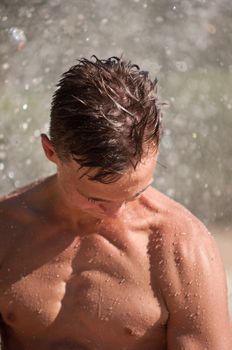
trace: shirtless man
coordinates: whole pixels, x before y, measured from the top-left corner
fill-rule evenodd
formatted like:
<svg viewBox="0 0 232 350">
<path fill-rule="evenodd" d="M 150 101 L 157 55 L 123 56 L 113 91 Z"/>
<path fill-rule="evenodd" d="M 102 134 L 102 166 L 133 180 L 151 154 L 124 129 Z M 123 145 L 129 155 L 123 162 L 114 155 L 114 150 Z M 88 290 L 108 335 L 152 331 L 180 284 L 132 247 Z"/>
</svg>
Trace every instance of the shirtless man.
<svg viewBox="0 0 232 350">
<path fill-rule="evenodd" d="M 94 56 L 93 60 L 82 59 L 64 75 L 53 98 L 51 113 L 50 135 L 41 135 L 42 144 L 46 157 L 58 166 L 56 173 L 2 199 L 0 206 L 0 302 L 2 349 L 11 350 L 206 350 L 232 350 L 232 339 L 228 309 L 225 273 L 214 241 L 202 223 L 182 206 L 151 187 L 159 147 L 162 110 L 162 105 L 157 98 L 156 79 L 153 83 L 137 66 L 116 57 L 102 61 Z"/>
</svg>

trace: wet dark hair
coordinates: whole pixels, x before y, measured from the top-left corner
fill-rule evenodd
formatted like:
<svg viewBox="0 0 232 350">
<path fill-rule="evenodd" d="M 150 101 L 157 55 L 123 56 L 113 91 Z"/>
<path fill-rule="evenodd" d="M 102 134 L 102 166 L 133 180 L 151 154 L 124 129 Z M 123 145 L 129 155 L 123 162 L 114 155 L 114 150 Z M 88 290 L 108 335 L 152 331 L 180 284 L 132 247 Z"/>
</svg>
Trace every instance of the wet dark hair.
<svg viewBox="0 0 232 350">
<path fill-rule="evenodd" d="M 105 183 L 110 183 L 115 181 L 131 167 L 135 168 L 147 151 L 151 149 L 156 152 L 160 143 L 161 129 L 162 106 L 166 103 L 159 102 L 157 95 L 157 79 L 151 82 L 147 71 L 141 71 L 138 65 L 117 57 L 112 57 L 102 60 L 92 55 L 91 60 L 82 57 L 77 64 L 64 73 L 53 96 L 51 109 L 50 132 L 50 138 L 59 158 L 63 161 L 74 159 L 82 167 L 97 168 L 97 173 L 89 179 Z"/>
</svg>

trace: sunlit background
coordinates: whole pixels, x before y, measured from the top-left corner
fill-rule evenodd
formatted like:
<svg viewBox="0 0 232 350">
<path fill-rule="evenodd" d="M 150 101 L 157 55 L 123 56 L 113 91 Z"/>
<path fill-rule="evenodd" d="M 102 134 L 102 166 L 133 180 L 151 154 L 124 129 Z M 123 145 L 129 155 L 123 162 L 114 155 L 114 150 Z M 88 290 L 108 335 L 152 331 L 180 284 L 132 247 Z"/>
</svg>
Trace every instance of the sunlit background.
<svg viewBox="0 0 232 350">
<path fill-rule="evenodd" d="M 232 234 L 231 209 L 232 185 L 231 173 L 232 167 L 232 23 L 232 6 L 230 0 L 187 0 L 90 0 L 29 0 L 0 0 L 0 193 L 4 194 L 33 180 L 54 173 L 55 169 L 44 157 L 40 143 L 40 133 L 48 130 L 50 104 L 52 93 L 61 74 L 82 57 L 90 58 L 94 54 L 101 58 L 124 55 L 124 57 L 141 66 L 142 70 L 149 70 L 152 78 L 158 77 L 160 85 L 159 93 L 162 99 L 169 102 L 170 106 L 164 116 L 164 132 L 156 178 L 155 187 L 182 203 L 204 222 L 216 238 L 227 272 L 231 314 L 232 315 Z"/>
</svg>

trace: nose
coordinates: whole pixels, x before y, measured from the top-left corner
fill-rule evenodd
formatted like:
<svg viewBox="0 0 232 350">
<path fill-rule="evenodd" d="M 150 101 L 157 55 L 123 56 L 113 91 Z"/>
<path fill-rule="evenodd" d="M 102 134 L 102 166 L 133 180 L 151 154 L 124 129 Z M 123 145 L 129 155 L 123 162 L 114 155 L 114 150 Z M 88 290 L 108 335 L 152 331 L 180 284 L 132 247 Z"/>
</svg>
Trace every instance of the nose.
<svg viewBox="0 0 232 350">
<path fill-rule="evenodd" d="M 125 207 L 125 203 L 124 202 L 121 202 L 117 203 L 113 203 L 101 204 L 100 206 L 102 210 L 103 210 L 105 214 L 109 216 L 113 216 L 120 213 L 123 208 Z"/>
</svg>

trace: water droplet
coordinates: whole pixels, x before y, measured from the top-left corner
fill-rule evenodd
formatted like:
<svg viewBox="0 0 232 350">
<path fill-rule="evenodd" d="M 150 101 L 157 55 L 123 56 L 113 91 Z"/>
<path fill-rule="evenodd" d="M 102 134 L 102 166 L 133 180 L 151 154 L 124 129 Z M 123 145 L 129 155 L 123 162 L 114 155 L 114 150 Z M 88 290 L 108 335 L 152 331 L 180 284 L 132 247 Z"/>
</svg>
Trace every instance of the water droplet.
<svg viewBox="0 0 232 350">
<path fill-rule="evenodd" d="M 5 70 L 9 69 L 10 65 L 8 62 L 2 64 L 2 69 Z"/>
<path fill-rule="evenodd" d="M 109 19 L 108 21 L 108 18 L 104 18 L 101 20 L 101 24 L 103 24 L 103 25 L 107 23 L 108 23 Z"/>
<path fill-rule="evenodd" d="M 25 34 L 23 30 L 16 27 L 11 27 L 9 30 L 10 35 L 13 42 L 17 44 L 17 50 L 20 50 L 24 48 L 26 44 L 27 39 L 26 38 Z"/>
<path fill-rule="evenodd" d="M 15 175 L 13 171 L 9 171 L 11 172 L 8 172 L 8 177 L 11 179 L 13 179 Z"/>
<path fill-rule="evenodd" d="M 197 137 L 197 133 L 193 132 L 195 133 L 192 133 L 193 140 L 194 139 L 198 138 Z"/>
<path fill-rule="evenodd" d="M 0 163 L 0 169 L 1 171 L 4 170 L 5 167 L 4 163 Z"/>
<path fill-rule="evenodd" d="M 178 71 L 182 72 L 186 72 L 188 70 L 188 66 L 186 62 L 184 61 L 177 61 L 176 60 L 175 65 Z"/>
<path fill-rule="evenodd" d="M 175 190 L 173 188 L 169 188 L 167 191 L 167 195 L 170 197 L 174 197 L 175 195 Z"/>
<path fill-rule="evenodd" d="M 109 321 L 109 318 L 106 316 L 104 316 L 100 318 L 102 321 Z"/>
<path fill-rule="evenodd" d="M 39 131 L 38 129 L 34 131 L 34 137 L 39 137 L 40 135 L 40 129 Z"/>
<path fill-rule="evenodd" d="M 119 284 L 123 284 L 125 282 L 125 278 L 122 278 L 119 282 Z"/>
<path fill-rule="evenodd" d="M 21 126 L 24 131 L 26 131 L 28 128 L 28 124 L 26 123 L 22 123 Z"/>
<path fill-rule="evenodd" d="M 14 183 L 15 187 L 17 188 L 21 186 L 21 182 L 18 180 L 17 179 Z"/>
<path fill-rule="evenodd" d="M 35 85 L 38 85 L 42 82 L 43 78 L 41 77 L 36 77 L 32 79 L 32 83 Z"/>
</svg>

